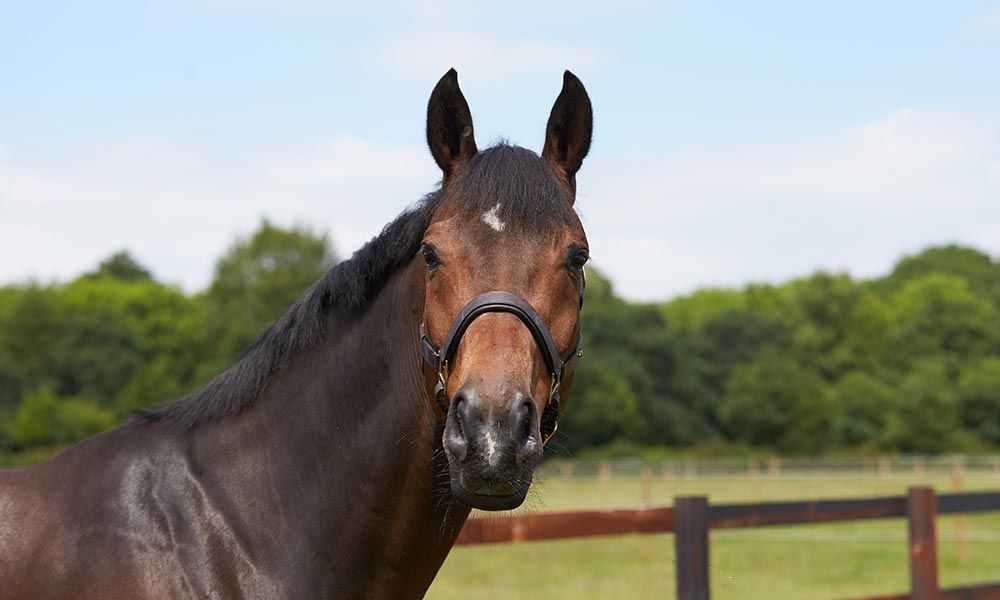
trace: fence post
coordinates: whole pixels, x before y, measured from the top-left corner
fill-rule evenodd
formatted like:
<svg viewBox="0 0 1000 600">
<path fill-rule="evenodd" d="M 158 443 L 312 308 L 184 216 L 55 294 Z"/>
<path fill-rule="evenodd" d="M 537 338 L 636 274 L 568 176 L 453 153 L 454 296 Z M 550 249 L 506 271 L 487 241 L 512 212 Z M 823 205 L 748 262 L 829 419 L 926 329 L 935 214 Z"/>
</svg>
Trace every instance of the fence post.
<svg viewBox="0 0 1000 600">
<path fill-rule="evenodd" d="M 652 474 L 649 467 L 644 466 L 640 470 L 641 485 L 640 490 L 640 503 L 643 508 L 649 508 L 652 504 L 652 484 L 651 486 Z"/>
<path fill-rule="evenodd" d="M 909 487 L 907 499 L 907 515 L 909 532 L 911 589 L 911 600 L 937 600 L 941 597 L 938 582 L 938 571 L 935 524 L 937 509 L 937 499 L 933 487 Z"/>
<path fill-rule="evenodd" d="M 676 498 L 674 510 L 675 522 L 676 591 L 678 600 L 709 600 L 708 559 L 708 535 L 709 527 L 707 498 L 703 496 Z"/>
<path fill-rule="evenodd" d="M 962 564 L 965 560 L 965 550 L 963 537 L 965 518 L 964 514 L 959 513 L 954 516 L 955 550 L 956 561 Z M 952 476 L 952 488 L 954 492 L 962 492 L 965 469 L 965 456 L 956 456 L 953 460 L 951 478 Z"/>
</svg>

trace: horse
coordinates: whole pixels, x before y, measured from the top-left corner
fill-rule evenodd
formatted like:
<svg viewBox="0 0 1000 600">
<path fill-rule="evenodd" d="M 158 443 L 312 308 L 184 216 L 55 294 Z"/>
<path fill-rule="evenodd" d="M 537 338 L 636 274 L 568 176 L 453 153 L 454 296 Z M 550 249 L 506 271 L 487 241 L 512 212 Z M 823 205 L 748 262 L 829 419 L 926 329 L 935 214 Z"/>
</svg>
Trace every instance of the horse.
<svg viewBox="0 0 1000 600">
<path fill-rule="evenodd" d="M 570 396 L 573 368 L 583 349 L 579 320 L 589 243 L 574 207 L 577 172 L 589 150 L 592 132 L 592 106 L 583 84 L 569 70 L 550 113 L 541 154 L 502 142 L 478 151 L 470 111 L 453 68 L 438 81 L 427 104 L 427 146 L 443 175 L 439 186 L 384 227 L 380 234 L 313 284 L 234 365 L 194 393 L 139 414 L 122 426 L 79 443 L 32 469 L 0 471 L 0 598 L 420 598 L 425 594 L 472 508 L 502 511 L 522 503 L 544 449 Z"/>
</svg>

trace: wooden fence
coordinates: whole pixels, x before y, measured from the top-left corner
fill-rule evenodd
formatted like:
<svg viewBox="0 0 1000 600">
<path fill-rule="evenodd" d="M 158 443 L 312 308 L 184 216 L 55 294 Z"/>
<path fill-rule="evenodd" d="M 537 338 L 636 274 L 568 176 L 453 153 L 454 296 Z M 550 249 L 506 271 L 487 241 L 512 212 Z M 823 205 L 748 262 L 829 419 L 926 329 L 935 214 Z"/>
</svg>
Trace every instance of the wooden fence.
<svg viewBox="0 0 1000 600">
<path fill-rule="evenodd" d="M 677 600 L 709 600 L 708 560 L 709 530 L 906 517 L 908 522 L 911 585 L 909 593 L 873 597 L 866 600 L 1000 600 L 1000 582 L 969 587 L 941 590 L 938 585 L 937 542 L 935 524 L 937 515 L 996 511 L 1000 511 L 1000 492 L 986 492 L 938 495 L 929 487 L 912 487 L 906 496 L 863 499 L 711 505 L 705 496 L 680 497 L 675 500 L 675 506 L 629 510 L 604 510 L 513 515 L 502 518 L 469 519 L 459 537 L 457 544 L 485 544 L 633 534 L 675 533 Z"/>
</svg>

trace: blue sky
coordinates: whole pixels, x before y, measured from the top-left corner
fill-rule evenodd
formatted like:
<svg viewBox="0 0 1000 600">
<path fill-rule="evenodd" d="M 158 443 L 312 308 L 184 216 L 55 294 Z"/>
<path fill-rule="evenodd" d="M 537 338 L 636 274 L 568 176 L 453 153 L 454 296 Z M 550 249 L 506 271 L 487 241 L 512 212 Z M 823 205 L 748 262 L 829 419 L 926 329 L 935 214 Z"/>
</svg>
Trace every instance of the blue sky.
<svg viewBox="0 0 1000 600">
<path fill-rule="evenodd" d="M 327 0 L 152 0 L 143 2 L 32 2 L 0 6 L 0 227 L 0 282 L 67 279 L 125 246 L 161 278 L 195 291 L 210 282 L 214 261 L 237 236 L 249 234 L 264 216 L 282 225 L 303 224 L 331 234 L 338 253 L 346 256 L 409 203 L 431 189 L 440 176 L 423 145 L 426 98 L 440 74 L 454 65 L 472 109 L 480 146 L 501 136 L 538 151 L 545 120 L 567 67 L 583 79 L 594 101 L 596 125 L 593 149 L 580 175 L 578 206 L 590 234 L 593 256 L 626 297 L 663 299 L 702 286 L 781 280 L 822 268 L 869 276 L 885 272 L 900 256 L 931 244 L 955 241 L 1000 253 L 1000 2 L 666 3 L 637 2 L 369 3 L 362 7 Z"/>
</svg>

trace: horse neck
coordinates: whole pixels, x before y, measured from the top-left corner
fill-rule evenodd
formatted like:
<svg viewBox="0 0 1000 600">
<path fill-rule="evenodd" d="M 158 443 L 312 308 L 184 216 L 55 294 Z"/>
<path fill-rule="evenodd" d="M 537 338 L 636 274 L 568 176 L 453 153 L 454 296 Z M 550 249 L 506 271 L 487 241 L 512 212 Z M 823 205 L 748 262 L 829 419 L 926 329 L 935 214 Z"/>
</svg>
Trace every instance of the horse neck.
<svg viewBox="0 0 1000 600">
<path fill-rule="evenodd" d="M 404 575 L 414 580 L 405 586 L 427 587 L 444 559 L 469 511 L 455 504 L 447 490 L 447 469 L 441 446 L 441 428 L 428 392 L 418 352 L 418 329 L 423 310 L 423 269 L 418 263 L 397 272 L 362 315 L 332 315 L 325 338 L 315 349 L 303 353 L 271 382 L 254 407 L 235 420 L 204 429 L 194 447 L 202 464 L 213 465 L 221 483 L 235 494 L 266 495 L 258 510 L 244 502 L 244 521 L 266 523 L 273 529 L 276 514 L 290 530 L 307 529 L 310 538 L 327 547 L 312 549 L 312 556 L 338 556 L 338 548 L 349 549 L 345 565 L 382 564 L 396 580 Z M 360 546 L 374 553 L 366 562 L 356 555 Z M 243 482 L 223 483 L 237 473 Z M 381 581 L 381 585 L 397 587 L 403 583 Z M 385 574 L 372 573 L 373 582 Z"/>
</svg>

